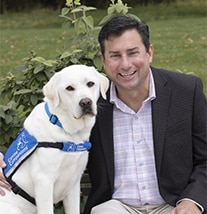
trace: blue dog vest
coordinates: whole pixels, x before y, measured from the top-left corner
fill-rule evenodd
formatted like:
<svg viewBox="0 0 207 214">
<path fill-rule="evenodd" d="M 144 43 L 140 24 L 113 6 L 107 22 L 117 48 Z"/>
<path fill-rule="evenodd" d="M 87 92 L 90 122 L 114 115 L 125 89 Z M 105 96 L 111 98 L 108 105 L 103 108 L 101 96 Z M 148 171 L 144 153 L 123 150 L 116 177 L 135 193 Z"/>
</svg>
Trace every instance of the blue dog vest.
<svg viewBox="0 0 207 214">
<path fill-rule="evenodd" d="M 57 143 L 49 142 L 38 142 L 35 137 L 29 134 L 27 130 L 23 129 L 18 135 L 16 139 L 15 139 L 7 150 L 4 157 L 4 160 L 7 166 L 3 170 L 5 177 L 12 187 L 12 191 L 16 194 L 20 195 L 35 205 L 35 199 L 33 198 L 29 195 L 22 189 L 12 180 L 12 176 L 21 165 L 37 148 L 41 147 L 45 147 L 59 149 L 62 151 L 67 152 L 80 152 L 90 150 L 91 146 L 91 142 L 85 141 L 84 143 L 76 144 L 72 142 L 55 142 Z M 48 108 L 47 104 L 45 104 L 45 110 L 49 118 L 50 122 L 62 128 L 59 124 L 61 124 L 55 115 L 51 115 Z M 51 122 L 51 118 L 55 118 L 54 117 L 56 118 L 56 122 Z"/>
<path fill-rule="evenodd" d="M 4 159 L 5 163 L 6 161 L 7 166 L 4 170 L 4 173 L 6 177 L 8 177 L 15 171 L 16 167 L 18 167 L 21 162 L 35 150 L 38 144 L 37 140 L 32 136 L 24 129 L 19 133 L 19 134 L 17 137 L 10 146 L 5 154 Z"/>
</svg>

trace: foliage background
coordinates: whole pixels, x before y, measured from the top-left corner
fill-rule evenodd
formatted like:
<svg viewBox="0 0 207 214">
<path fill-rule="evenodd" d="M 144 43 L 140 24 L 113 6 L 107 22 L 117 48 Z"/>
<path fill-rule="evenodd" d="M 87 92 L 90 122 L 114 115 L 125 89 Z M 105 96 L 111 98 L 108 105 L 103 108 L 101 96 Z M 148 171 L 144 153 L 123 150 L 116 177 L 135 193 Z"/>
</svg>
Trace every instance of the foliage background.
<svg viewBox="0 0 207 214">
<path fill-rule="evenodd" d="M 77 28 L 65 21 L 60 17 L 61 11 L 56 11 L 46 8 L 35 8 L 27 10 L 23 12 L 11 12 L 7 14 L 0 15 L 1 37 L 0 68 L 1 97 L 0 116 L 1 120 L 0 127 L 1 134 L 0 143 L 0 149 L 5 149 L 16 135 L 20 127 L 25 116 L 30 112 L 34 105 L 42 100 L 42 86 L 50 77 L 54 72 L 69 64 L 78 63 L 82 63 L 96 66 L 101 71 L 99 56 L 99 50 L 97 42 L 97 36 L 99 24 L 103 17 L 107 16 L 107 9 L 101 9 L 95 10 L 87 7 L 86 17 L 89 17 L 89 32 L 82 32 L 83 27 Z M 129 9 L 125 3 L 121 6 L 128 8 L 130 13 L 138 16 L 150 25 L 151 35 L 151 41 L 155 48 L 153 66 L 166 68 L 167 69 L 187 73 L 192 73 L 202 78 L 204 85 L 204 91 L 207 95 L 207 83 L 206 72 L 207 62 L 206 58 L 207 54 L 206 31 L 206 0 L 184 0 L 169 4 L 162 3 L 158 5 L 150 4 L 147 7 L 138 5 Z M 81 19 L 80 14 L 76 21 Z"/>
<path fill-rule="evenodd" d="M 22 11 L 26 9 L 28 9 L 32 7 L 49 7 L 55 10 L 62 8 L 65 4 L 65 0 L 18 0 L 0 0 L 0 13 L 5 13 L 9 11 Z M 151 4 L 168 3 L 176 2 L 176 0 L 127 0 L 123 2 L 130 4 L 128 5 L 132 6 L 140 4 L 138 5 L 147 5 L 151 3 Z M 93 6 L 99 8 L 106 8 L 109 3 L 109 0 L 81 0 L 80 3 L 89 6 Z"/>
<path fill-rule="evenodd" d="M 54 72 L 69 64 L 80 63 L 95 65 L 102 72 L 98 59 L 97 35 L 99 23 L 107 14 L 106 8 L 87 11 L 87 15 L 91 16 L 93 20 L 93 24 L 89 23 L 90 33 L 82 34 L 72 25 L 60 18 L 61 11 L 38 6 L 34 8 L 28 8 L 22 12 L 8 11 L 0 16 L 0 25 L 1 29 L 0 34 L 1 43 L 0 62 L 1 104 L 0 107 L 0 130 L 1 134 L 0 143 L 0 150 L 6 149 L 21 127 L 25 117 L 36 104 L 42 100 L 42 93 L 41 88 Z M 207 94 L 207 80 L 206 76 L 207 58 L 207 47 L 206 38 L 207 34 L 206 17 L 206 0 L 183 0 L 170 3 L 166 1 L 161 3 L 144 5 L 137 4 L 130 9 L 129 12 L 136 15 L 149 24 L 151 31 L 151 40 L 155 49 L 153 66 L 162 67 L 171 70 L 187 73 L 192 73 L 202 78 L 204 85 L 205 94 Z M 82 38 L 83 44 L 80 44 L 76 39 L 74 43 L 71 43 L 74 38 Z M 62 208 L 57 208 L 56 213 L 63 213 Z M 86 53 L 90 53 L 89 57 Z"/>
</svg>

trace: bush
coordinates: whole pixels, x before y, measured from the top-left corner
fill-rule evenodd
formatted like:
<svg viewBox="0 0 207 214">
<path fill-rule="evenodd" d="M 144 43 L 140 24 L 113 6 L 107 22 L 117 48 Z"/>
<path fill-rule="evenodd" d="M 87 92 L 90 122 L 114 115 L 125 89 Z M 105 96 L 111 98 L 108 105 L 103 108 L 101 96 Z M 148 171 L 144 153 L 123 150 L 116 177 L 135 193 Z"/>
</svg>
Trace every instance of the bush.
<svg viewBox="0 0 207 214">
<path fill-rule="evenodd" d="M 37 55 L 34 51 L 31 51 L 29 55 L 23 59 L 24 63 L 23 65 L 18 67 L 17 70 L 21 72 L 21 76 L 18 80 L 11 72 L 4 80 L 1 89 L 1 99 L 4 99 L 4 103 L 8 101 L 6 105 L 0 105 L 0 127 L 1 131 L 0 146 L 0 150 L 5 150 L 16 136 L 22 127 L 23 122 L 26 116 L 30 113 L 34 106 L 41 102 L 43 98 L 42 89 L 44 85 L 54 73 L 69 65 L 76 64 L 83 64 L 96 67 L 101 72 L 103 72 L 101 61 L 99 57 L 99 45 L 97 39 L 97 35 L 98 31 L 103 24 L 114 16 L 121 14 L 128 14 L 129 7 L 120 0 L 116 3 L 112 0 L 108 10 L 107 16 L 103 18 L 99 26 L 94 26 L 94 20 L 92 16 L 87 15 L 89 11 L 97 9 L 96 8 L 83 5 L 80 4 L 80 0 L 66 0 L 66 7 L 62 8 L 60 17 L 64 18 L 65 22 L 63 24 L 64 29 L 73 27 L 76 33 L 75 38 L 70 38 L 66 41 L 65 50 L 57 56 L 55 60 L 47 60 L 42 57 Z M 62 213 L 62 208 L 61 203 L 55 206 L 56 213 Z"/>
</svg>

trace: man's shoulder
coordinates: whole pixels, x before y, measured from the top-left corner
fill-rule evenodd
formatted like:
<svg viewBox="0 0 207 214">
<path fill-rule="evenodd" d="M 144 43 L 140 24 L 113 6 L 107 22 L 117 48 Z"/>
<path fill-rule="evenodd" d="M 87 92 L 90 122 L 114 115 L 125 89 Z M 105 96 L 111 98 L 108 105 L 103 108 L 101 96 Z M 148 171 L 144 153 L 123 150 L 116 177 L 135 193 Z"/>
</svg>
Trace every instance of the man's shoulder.
<svg viewBox="0 0 207 214">
<path fill-rule="evenodd" d="M 182 79 L 184 78 L 185 80 L 185 78 L 190 79 L 188 78 L 192 79 L 190 78 L 194 79 L 198 79 L 200 78 L 195 75 L 197 74 L 190 73 L 186 73 L 179 71 L 175 71 L 159 68 L 151 67 L 152 72 L 154 76 L 162 76 L 167 78 L 167 77 L 171 78 Z"/>
<path fill-rule="evenodd" d="M 174 71 L 158 68 L 151 67 L 153 68 L 151 68 L 153 76 L 155 80 L 155 82 L 159 82 L 171 84 L 174 86 L 179 85 L 187 85 L 191 86 L 195 84 L 197 81 L 201 82 L 201 79 L 197 76 L 194 74 L 187 73 L 183 73 L 178 71 Z"/>
</svg>

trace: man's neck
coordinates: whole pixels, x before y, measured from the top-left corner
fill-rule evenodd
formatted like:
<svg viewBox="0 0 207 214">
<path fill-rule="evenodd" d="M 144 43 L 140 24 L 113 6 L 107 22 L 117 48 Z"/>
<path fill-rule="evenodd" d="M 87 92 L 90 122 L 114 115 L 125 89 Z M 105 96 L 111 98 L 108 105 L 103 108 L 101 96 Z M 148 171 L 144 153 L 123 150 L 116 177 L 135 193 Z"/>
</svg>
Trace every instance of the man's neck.
<svg viewBox="0 0 207 214">
<path fill-rule="evenodd" d="M 119 98 L 121 100 L 129 107 L 136 112 L 138 112 L 141 106 L 143 101 L 149 96 L 149 86 L 145 87 L 140 88 L 140 90 L 117 90 L 117 95 Z"/>
</svg>

